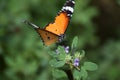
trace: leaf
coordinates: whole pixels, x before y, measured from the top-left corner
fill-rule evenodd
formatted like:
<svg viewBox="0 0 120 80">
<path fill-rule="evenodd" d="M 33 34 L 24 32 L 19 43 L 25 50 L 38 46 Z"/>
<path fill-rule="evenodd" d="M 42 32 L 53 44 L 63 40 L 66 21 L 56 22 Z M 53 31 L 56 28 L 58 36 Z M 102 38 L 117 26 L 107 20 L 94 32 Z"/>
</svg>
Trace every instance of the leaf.
<svg viewBox="0 0 120 80">
<path fill-rule="evenodd" d="M 62 46 L 58 46 L 58 49 L 56 49 L 60 52 L 58 53 L 66 53 L 64 47 Z"/>
<path fill-rule="evenodd" d="M 73 73 L 75 80 L 82 80 L 80 79 L 85 80 L 86 80 L 86 79 L 88 76 L 88 74 L 84 67 L 83 68 L 82 66 L 80 71 L 76 70 L 75 69 Z"/>
<path fill-rule="evenodd" d="M 75 69 L 73 73 L 73 75 L 75 79 L 76 80 L 80 80 L 82 76 L 80 71 L 79 71 Z"/>
<path fill-rule="evenodd" d="M 52 59 L 50 62 L 50 64 L 53 68 L 54 67 L 58 68 L 64 66 L 65 62 L 63 61 L 57 61 L 56 59 Z"/>
<path fill-rule="evenodd" d="M 47 53 L 52 57 L 55 58 L 59 55 L 55 52 L 55 51 L 51 51 Z"/>
<path fill-rule="evenodd" d="M 85 51 L 83 50 L 80 52 L 82 57 L 85 57 Z"/>
<path fill-rule="evenodd" d="M 53 77 L 58 79 L 59 78 L 67 77 L 66 73 L 64 71 L 56 69 L 54 69 L 53 72 Z"/>
<path fill-rule="evenodd" d="M 85 57 L 85 51 L 83 49 L 80 53 L 80 60 Z"/>
<path fill-rule="evenodd" d="M 59 52 L 58 57 L 59 60 L 65 60 L 66 55 L 67 55 L 63 47 L 61 46 L 59 46 L 58 49 Z"/>
<path fill-rule="evenodd" d="M 71 47 L 73 49 L 77 47 L 78 43 L 78 37 L 76 37 L 78 36 L 74 37 Z"/>
<path fill-rule="evenodd" d="M 66 55 L 65 54 L 67 53 L 65 53 L 61 54 L 63 53 L 59 54 L 58 59 L 64 61 L 66 57 Z"/>
<path fill-rule="evenodd" d="M 84 67 L 81 67 L 81 73 L 83 80 L 86 80 L 88 76 L 88 74 Z"/>
<path fill-rule="evenodd" d="M 85 62 L 84 64 L 84 68 L 87 70 L 92 71 L 97 70 L 98 66 L 94 63 L 90 62 Z"/>
</svg>

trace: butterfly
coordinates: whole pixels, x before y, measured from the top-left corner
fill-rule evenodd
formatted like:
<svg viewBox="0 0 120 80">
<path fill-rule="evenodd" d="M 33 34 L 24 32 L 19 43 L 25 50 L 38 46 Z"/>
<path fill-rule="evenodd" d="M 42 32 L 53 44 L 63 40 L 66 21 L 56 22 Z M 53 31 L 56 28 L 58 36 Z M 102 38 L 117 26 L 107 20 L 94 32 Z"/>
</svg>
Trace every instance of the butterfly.
<svg viewBox="0 0 120 80">
<path fill-rule="evenodd" d="M 34 24 L 26 20 L 23 22 L 33 27 L 38 33 L 43 41 L 43 43 L 47 46 L 48 46 L 57 42 L 62 42 L 64 38 L 64 34 L 67 28 L 71 18 L 74 11 L 74 4 L 75 4 L 74 0 L 66 0 L 65 4 L 64 5 L 61 10 L 60 10 L 58 14 L 55 18 L 55 19 L 53 23 L 49 23 L 45 28 L 41 28 Z"/>
</svg>

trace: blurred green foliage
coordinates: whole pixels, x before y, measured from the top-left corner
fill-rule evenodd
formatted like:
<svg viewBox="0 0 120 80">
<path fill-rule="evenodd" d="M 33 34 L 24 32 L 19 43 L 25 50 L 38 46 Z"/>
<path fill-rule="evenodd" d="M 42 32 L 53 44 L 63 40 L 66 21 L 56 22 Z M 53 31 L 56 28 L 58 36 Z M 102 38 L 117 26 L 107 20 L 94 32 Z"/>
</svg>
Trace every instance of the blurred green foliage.
<svg viewBox="0 0 120 80">
<path fill-rule="evenodd" d="M 31 28 L 22 23 L 23 20 L 29 20 L 41 27 L 45 27 L 48 23 L 53 21 L 58 12 L 64 4 L 65 0 L 18 0 L 20 1 L 14 0 L 0 0 L 0 80 L 48 80 L 53 79 L 51 74 L 53 69 L 50 67 L 48 63 L 50 59 L 50 57 L 47 53 L 51 51 L 51 48 L 43 46 L 43 44 L 37 33 Z M 74 13 L 66 33 L 66 39 L 65 39 L 70 46 L 74 36 L 79 36 L 78 41 L 78 45 L 77 49 L 84 49 L 86 52 L 86 60 L 90 60 L 94 62 L 99 65 L 99 69 L 96 71 L 88 73 L 90 80 L 119 80 L 120 69 L 120 0 L 75 0 L 76 4 Z M 61 73 L 65 74 L 63 72 L 57 71 L 59 73 L 57 74 Z M 55 77 L 59 77 L 59 74 L 58 76 Z M 54 72 L 53 75 L 54 77 Z"/>
</svg>

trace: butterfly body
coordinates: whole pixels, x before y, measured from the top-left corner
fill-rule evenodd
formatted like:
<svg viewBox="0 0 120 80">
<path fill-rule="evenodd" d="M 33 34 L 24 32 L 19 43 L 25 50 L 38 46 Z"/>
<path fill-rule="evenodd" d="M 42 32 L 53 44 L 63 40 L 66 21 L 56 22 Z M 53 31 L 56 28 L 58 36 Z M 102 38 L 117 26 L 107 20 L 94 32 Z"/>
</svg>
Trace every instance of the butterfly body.
<svg viewBox="0 0 120 80">
<path fill-rule="evenodd" d="M 75 4 L 74 0 L 66 0 L 66 2 L 56 17 L 55 16 L 55 21 L 52 23 L 50 23 L 43 29 L 39 27 L 34 24 L 27 21 L 24 21 L 25 23 L 33 27 L 34 27 L 34 28 L 38 33 L 46 46 L 48 46 L 52 44 L 57 42 L 61 42 L 64 38 L 64 34 L 68 26 L 70 19 L 72 16 L 74 10 L 73 7 L 74 9 L 74 4 Z"/>
</svg>

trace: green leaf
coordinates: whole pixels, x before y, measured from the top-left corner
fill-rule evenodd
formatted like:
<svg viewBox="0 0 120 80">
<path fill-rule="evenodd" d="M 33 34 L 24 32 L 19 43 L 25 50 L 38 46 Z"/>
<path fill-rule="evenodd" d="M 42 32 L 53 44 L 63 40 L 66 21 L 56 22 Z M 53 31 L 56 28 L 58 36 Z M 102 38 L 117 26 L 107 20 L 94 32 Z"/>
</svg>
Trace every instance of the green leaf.
<svg viewBox="0 0 120 80">
<path fill-rule="evenodd" d="M 73 73 L 73 74 L 75 80 L 80 80 L 82 76 L 81 72 L 75 69 Z"/>
<path fill-rule="evenodd" d="M 67 77 L 66 73 L 65 72 L 61 70 L 56 69 L 54 70 L 53 71 L 53 77 L 57 79 L 60 78 Z"/>
<path fill-rule="evenodd" d="M 57 55 L 55 51 L 51 51 L 47 53 L 52 57 L 55 58 L 59 55 L 58 54 Z"/>
<path fill-rule="evenodd" d="M 88 74 L 84 67 L 83 68 L 82 66 L 80 71 L 76 70 L 74 70 L 73 75 L 75 79 L 76 80 L 80 80 L 83 79 L 81 80 L 86 80 L 86 79 L 88 76 Z"/>
<path fill-rule="evenodd" d="M 85 51 L 83 50 L 80 52 L 82 57 L 86 56 L 85 55 Z"/>
<path fill-rule="evenodd" d="M 76 37 L 78 36 L 74 37 L 71 47 L 73 49 L 77 47 L 78 43 L 78 37 Z"/>
<path fill-rule="evenodd" d="M 61 60 L 65 60 L 66 55 L 67 55 L 63 47 L 61 45 L 60 47 L 59 45 L 58 50 L 60 53 L 58 55 L 58 59 Z"/>
<path fill-rule="evenodd" d="M 98 66 L 94 63 L 90 62 L 85 62 L 84 64 L 84 68 L 87 70 L 92 71 L 97 70 Z"/>
<path fill-rule="evenodd" d="M 80 53 L 80 61 L 84 56 L 85 58 L 85 51 L 83 49 Z"/>
<path fill-rule="evenodd" d="M 58 57 L 58 59 L 64 61 L 66 57 L 66 54 L 65 56 L 66 53 L 60 53 Z"/>
<path fill-rule="evenodd" d="M 87 79 L 88 75 L 88 74 L 84 67 L 81 67 L 81 71 L 82 79 L 85 80 Z"/>
<path fill-rule="evenodd" d="M 58 68 L 64 66 L 65 62 L 63 61 L 57 61 L 56 59 L 52 59 L 50 62 L 50 64 L 53 68 L 54 67 Z"/>
<path fill-rule="evenodd" d="M 62 46 L 58 46 L 58 49 L 56 49 L 60 52 L 58 53 L 66 53 L 64 48 Z"/>
</svg>

